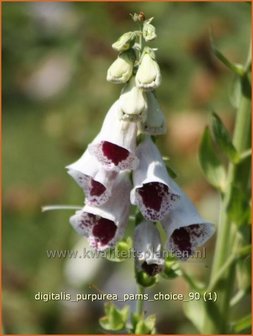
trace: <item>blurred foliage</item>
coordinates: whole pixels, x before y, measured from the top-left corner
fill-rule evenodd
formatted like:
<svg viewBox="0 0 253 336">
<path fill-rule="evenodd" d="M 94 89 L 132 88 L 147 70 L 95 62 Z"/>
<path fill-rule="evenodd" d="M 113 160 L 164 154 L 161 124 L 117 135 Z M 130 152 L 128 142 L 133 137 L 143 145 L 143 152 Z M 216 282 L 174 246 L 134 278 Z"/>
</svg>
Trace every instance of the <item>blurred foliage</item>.
<svg viewBox="0 0 253 336">
<path fill-rule="evenodd" d="M 104 260 L 98 266 L 93 278 L 94 288 L 90 288 L 85 281 L 78 288 L 71 284 L 71 273 L 67 277 L 64 271 L 69 259 L 48 259 L 46 249 L 71 249 L 79 239 L 68 224 L 69 212 L 40 213 L 40 207 L 45 204 L 64 203 L 82 205 L 83 194 L 65 172 L 64 166 L 76 160 L 98 131 L 107 110 L 119 94 L 120 87 L 105 82 L 106 72 L 116 55 L 110 46 L 122 32 L 132 29 L 133 24 L 128 13 L 143 11 L 147 17 L 155 16 L 158 40 L 152 43 L 159 49 L 157 54 L 163 77 L 162 85 L 157 91 L 158 98 L 168 120 L 168 134 L 158 140 L 164 154 L 169 156 L 172 167 L 178 175 L 178 180 L 206 217 L 215 222 L 217 218 L 217 196 L 202 176 L 197 159 L 197 148 L 211 108 L 219 114 L 229 130 L 233 127 L 234 110 L 228 103 L 228 97 L 234 88 L 230 75 L 224 66 L 213 57 L 209 41 L 210 27 L 216 45 L 232 62 L 243 62 L 250 37 L 250 6 L 245 3 L 193 3 L 162 2 L 158 3 L 39 3 L 2 3 L 2 19 L 3 41 L 2 59 L 3 63 L 3 224 L 3 245 L 4 321 L 6 333 L 101 333 L 97 318 L 102 315 L 103 306 L 101 302 L 76 303 L 55 301 L 36 301 L 33 296 L 39 292 L 94 292 L 98 287 L 107 292 L 135 291 L 133 263 L 129 261 L 119 264 Z M 192 333 L 196 332 L 184 316 L 180 304 L 161 301 L 146 305 L 147 314 L 156 310 L 158 333 Z M 185 267 L 196 273 L 200 279 L 208 277 L 208 267 L 213 249 L 210 243 L 206 259 L 201 263 L 188 263 Z M 183 292 L 187 289 L 182 279 L 162 280 L 160 286 L 149 291 Z M 90 268 L 84 259 L 80 272 L 88 273 Z M 242 302 L 238 309 L 244 310 L 246 305 Z"/>
</svg>

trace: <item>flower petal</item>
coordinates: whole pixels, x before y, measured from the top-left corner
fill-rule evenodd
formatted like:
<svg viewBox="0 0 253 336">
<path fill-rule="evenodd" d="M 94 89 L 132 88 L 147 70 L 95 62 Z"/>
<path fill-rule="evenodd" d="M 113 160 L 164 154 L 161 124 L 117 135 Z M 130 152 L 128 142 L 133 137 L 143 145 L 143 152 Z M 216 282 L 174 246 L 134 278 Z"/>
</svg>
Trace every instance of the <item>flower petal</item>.
<svg viewBox="0 0 253 336">
<path fill-rule="evenodd" d="M 166 123 L 165 118 L 161 110 L 157 100 L 152 92 L 148 92 L 146 93 L 147 99 L 147 115 L 146 120 L 141 121 L 138 125 L 140 132 L 145 134 L 154 135 L 164 134 L 166 131 Z"/>
<path fill-rule="evenodd" d="M 144 271 L 151 276 L 153 276 L 158 273 L 162 271 L 164 263 L 164 259 L 162 257 L 161 252 L 162 254 L 161 247 L 161 241 L 159 232 L 156 227 L 152 222 L 143 221 L 142 223 L 138 224 L 135 229 L 134 242 L 134 248 L 136 260 L 137 268 Z"/>
<path fill-rule="evenodd" d="M 130 205 L 129 198 L 125 195 L 129 195 L 131 185 L 127 175 L 121 172 L 117 177 L 112 190 L 112 196 L 106 203 L 99 207 L 85 205 L 83 209 L 76 212 L 76 214 L 70 218 L 70 223 L 79 234 L 88 237 L 91 246 L 99 250 L 104 250 L 115 245 L 116 242 L 123 236 L 128 220 Z"/>
<path fill-rule="evenodd" d="M 72 176 L 85 193 L 88 204 L 93 205 L 100 205 L 106 202 L 109 198 L 111 194 L 111 191 L 114 180 L 117 173 L 112 171 L 106 171 L 100 164 L 95 157 L 90 154 L 87 149 L 82 156 L 77 161 L 66 167 L 70 176 Z"/>
<path fill-rule="evenodd" d="M 132 78 L 129 82 L 129 83 L 125 85 L 121 92 L 120 98 L 119 99 L 120 113 L 120 117 L 122 120 L 135 121 L 144 121 L 146 118 L 147 104 L 146 97 L 146 93 L 141 89 L 136 86 L 135 82 L 135 78 Z"/>
<path fill-rule="evenodd" d="M 145 218 L 152 221 L 161 220 L 175 204 L 179 197 L 178 193 L 173 188 L 172 180 L 168 174 L 160 153 L 150 137 L 147 137 L 138 147 L 136 153 L 140 161 L 138 168 L 133 173 L 134 188 L 131 192 L 131 203 L 137 205 Z"/>
<path fill-rule="evenodd" d="M 136 123 L 122 120 L 119 119 L 119 101 L 116 101 L 109 110 L 106 116 L 100 133 L 93 143 L 88 146 L 90 153 L 96 157 L 99 162 L 103 165 L 105 169 L 118 171 L 123 170 L 130 170 L 135 169 L 138 164 L 138 160 L 135 154 L 136 141 L 137 127 Z"/>
<path fill-rule="evenodd" d="M 196 209 L 192 203 L 189 199 L 177 185 L 176 186 L 180 195 L 180 202 L 178 202 L 175 208 L 171 210 L 164 220 L 161 221 L 162 224 L 167 234 L 168 239 L 166 245 L 167 249 L 173 254 L 177 257 L 182 260 L 186 260 L 193 255 L 196 249 L 204 244 L 214 234 L 215 230 L 214 225 L 204 220 L 198 213 Z"/>
</svg>

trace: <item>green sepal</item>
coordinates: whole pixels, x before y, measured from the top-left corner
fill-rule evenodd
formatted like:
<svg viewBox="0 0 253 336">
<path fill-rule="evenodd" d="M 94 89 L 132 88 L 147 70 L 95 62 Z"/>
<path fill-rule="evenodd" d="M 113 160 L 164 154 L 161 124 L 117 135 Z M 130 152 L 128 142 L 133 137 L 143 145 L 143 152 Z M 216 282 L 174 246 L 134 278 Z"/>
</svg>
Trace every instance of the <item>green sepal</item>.
<svg viewBox="0 0 253 336">
<path fill-rule="evenodd" d="M 123 239 L 117 243 L 115 247 L 113 249 L 109 249 L 106 253 L 106 259 L 113 262 L 122 262 L 128 259 L 129 259 L 132 246 L 132 241 L 131 237 L 126 237 L 128 238 Z"/>
<path fill-rule="evenodd" d="M 142 271 L 136 271 L 136 282 L 140 285 L 144 287 L 150 287 L 154 285 L 158 282 L 158 276 L 149 276 L 146 272 Z"/>
<path fill-rule="evenodd" d="M 133 329 L 132 332 L 137 335 L 141 335 L 154 334 L 156 333 L 155 326 L 156 321 L 156 317 L 155 315 L 151 315 L 144 319 L 143 317 L 138 315 L 139 314 L 132 314 L 131 320 L 132 320 Z"/>
<path fill-rule="evenodd" d="M 167 257 L 165 261 L 164 269 L 162 273 L 161 274 L 162 277 L 166 279 L 173 279 L 177 277 L 182 275 L 182 271 L 181 271 L 179 263 L 173 258 L 169 257 Z"/>
<path fill-rule="evenodd" d="M 116 331 L 124 329 L 126 326 L 129 314 L 129 306 L 126 306 L 121 309 L 119 309 L 113 304 L 109 302 L 104 305 L 105 316 L 99 319 L 99 323 L 103 329 L 108 330 Z"/>
</svg>

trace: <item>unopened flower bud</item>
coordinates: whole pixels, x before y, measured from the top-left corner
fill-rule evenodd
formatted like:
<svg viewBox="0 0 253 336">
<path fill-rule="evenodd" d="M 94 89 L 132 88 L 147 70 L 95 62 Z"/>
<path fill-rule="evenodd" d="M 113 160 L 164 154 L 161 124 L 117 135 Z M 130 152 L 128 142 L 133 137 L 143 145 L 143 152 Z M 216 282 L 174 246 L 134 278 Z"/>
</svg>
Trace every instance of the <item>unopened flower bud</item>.
<svg viewBox="0 0 253 336">
<path fill-rule="evenodd" d="M 141 62 L 136 74 L 136 85 L 140 88 L 144 89 L 145 90 L 153 90 L 159 86 L 161 81 L 161 75 L 159 66 L 155 59 L 155 56 L 153 50 L 149 48 L 145 48 L 141 58 Z"/>
<path fill-rule="evenodd" d="M 119 99 L 119 103 L 121 114 L 121 119 L 124 120 L 134 121 L 145 120 L 147 108 L 146 93 L 141 89 L 136 86 L 134 77 L 132 78 L 128 84 L 123 88 Z"/>
<path fill-rule="evenodd" d="M 133 50 L 132 49 L 121 53 L 116 60 L 112 63 L 107 72 L 107 81 L 109 81 L 118 84 L 125 83 L 129 80 L 132 75 L 135 58 L 135 55 Z"/>
<path fill-rule="evenodd" d="M 157 100 L 155 96 L 152 92 L 148 92 L 146 93 L 147 97 L 147 116 L 145 121 L 139 123 L 139 129 L 141 133 L 143 133 L 151 135 L 155 135 L 164 134 L 166 131 L 166 123 L 165 118 L 161 110 Z"/>
<path fill-rule="evenodd" d="M 145 40 L 146 41 L 150 41 L 156 38 L 157 37 L 156 33 L 156 29 L 155 28 L 150 22 L 151 22 L 153 18 L 150 19 L 144 22 L 143 29 L 143 36 Z"/>
<path fill-rule="evenodd" d="M 120 52 L 124 51 L 129 49 L 134 45 L 136 37 L 136 33 L 134 32 L 126 32 L 128 33 L 124 33 L 116 42 L 112 44 L 112 48 Z"/>
</svg>

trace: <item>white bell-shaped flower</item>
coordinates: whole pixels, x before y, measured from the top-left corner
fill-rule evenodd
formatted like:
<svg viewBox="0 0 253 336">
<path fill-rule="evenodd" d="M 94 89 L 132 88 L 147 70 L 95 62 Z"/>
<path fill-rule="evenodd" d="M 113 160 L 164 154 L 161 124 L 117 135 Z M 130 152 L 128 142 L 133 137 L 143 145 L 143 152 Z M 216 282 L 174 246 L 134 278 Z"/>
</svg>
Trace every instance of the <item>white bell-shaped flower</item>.
<svg viewBox="0 0 253 336">
<path fill-rule="evenodd" d="M 148 275 L 153 276 L 162 271 L 164 263 L 164 260 L 162 256 L 162 247 L 161 240 L 159 232 L 154 223 L 145 221 L 137 225 L 135 229 L 134 238 L 134 250 L 137 269 L 145 271 Z"/>
<path fill-rule="evenodd" d="M 152 135 L 158 135 L 166 133 L 166 123 L 164 115 L 160 108 L 159 104 L 153 92 L 148 92 L 146 93 L 147 97 L 147 107 L 146 120 L 139 122 L 138 126 L 141 133 Z"/>
<path fill-rule="evenodd" d="M 160 84 L 161 82 L 161 75 L 159 66 L 155 59 L 155 55 L 153 50 L 147 47 L 144 50 L 142 55 L 140 64 L 135 77 L 137 87 L 141 88 L 145 90 L 153 90 L 157 88 Z"/>
<path fill-rule="evenodd" d="M 207 239 L 208 241 L 214 233 L 215 229 L 214 225 L 203 219 L 199 214 L 195 207 L 190 200 L 180 188 L 179 188 L 174 181 L 175 186 L 174 187 L 180 195 L 180 201 L 176 205 L 161 222 L 167 234 L 167 239 L 166 248 L 176 257 L 182 260 L 186 260 L 193 255 L 196 249 L 206 243 Z"/>
<path fill-rule="evenodd" d="M 86 200 L 89 205 L 100 205 L 104 203 L 108 200 L 111 195 L 111 191 L 115 178 L 117 174 L 115 171 L 108 171 L 104 169 L 94 156 L 90 154 L 87 149 L 82 156 L 75 162 L 71 164 L 66 167 L 70 176 L 72 176 L 77 183 L 83 190 L 86 196 Z"/>
<path fill-rule="evenodd" d="M 136 33 L 134 32 L 127 32 L 120 36 L 120 37 L 117 41 L 112 44 L 112 48 L 120 52 L 124 51 L 129 49 L 134 45 L 136 37 Z"/>
<path fill-rule="evenodd" d="M 146 97 L 146 93 L 141 89 L 136 86 L 134 76 L 124 87 L 121 92 L 121 94 L 119 100 L 120 111 L 121 119 L 124 120 L 135 121 L 142 120 L 146 120 L 147 102 Z"/>
<path fill-rule="evenodd" d="M 157 37 L 156 33 L 156 29 L 155 28 L 151 23 L 153 19 L 154 18 L 150 18 L 150 19 L 145 21 L 143 27 L 143 36 L 146 42 L 147 40 L 147 42 L 153 40 Z"/>
<path fill-rule="evenodd" d="M 124 234 L 128 219 L 130 207 L 129 193 L 131 188 L 131 184 L 126 173 L 120 173 L 115 181 L 112 191 L 112 195 L 106 203 L 98 207 L 87 205 L 85 205 L 83 209 L 78 211 L 70 218 L 70 222 L 73 227 L 79 234 L 87 237 L 91 246 L 96 249 L 101 251 L 114 246 L 119 239 L 121 239 Z"/>
<path fill-rule="evenodd" d="M 158 149 L 149 136 L 147 136 L 143 142 L 138 145 L 136 152 L 140 162 L 137 168 L 133 173 L 133 177 L 134 187 L 131 192 L 130 198 L 132 204 L 137 205 L 144 217 L 149 220 L 156 221 L 163 219 L 165 216 L 173 207 L 178 200 L 179 196 L 172 183 L 172 179 L 169 175 L 163 161 Z"/>
<path fill-rule="evenodd" d="M 135 54 L 133 50 L 132 49 L 121 53 L 116 60 L 112 63 L 107 72 L 107 80 L 116 84 L 120 84 L 125 83 L 129 80 L 132 75 L 135 58 Z"/>
<path fill-rule="evenodd" d="M 119 106 L 119 101 L 116 101 L 109 110 L 105 118 L 100 132 L 94 141 L 87 147 L 91 154 L 95 156 L 105 169 L 118 171 L 125 170 L 134 170 L 138 164 L 138 160 L 135 154 L 136 144 L 137 127 L 136 123 L 123 120 L 119 118 L 120 111 Z"/>
</svg>

